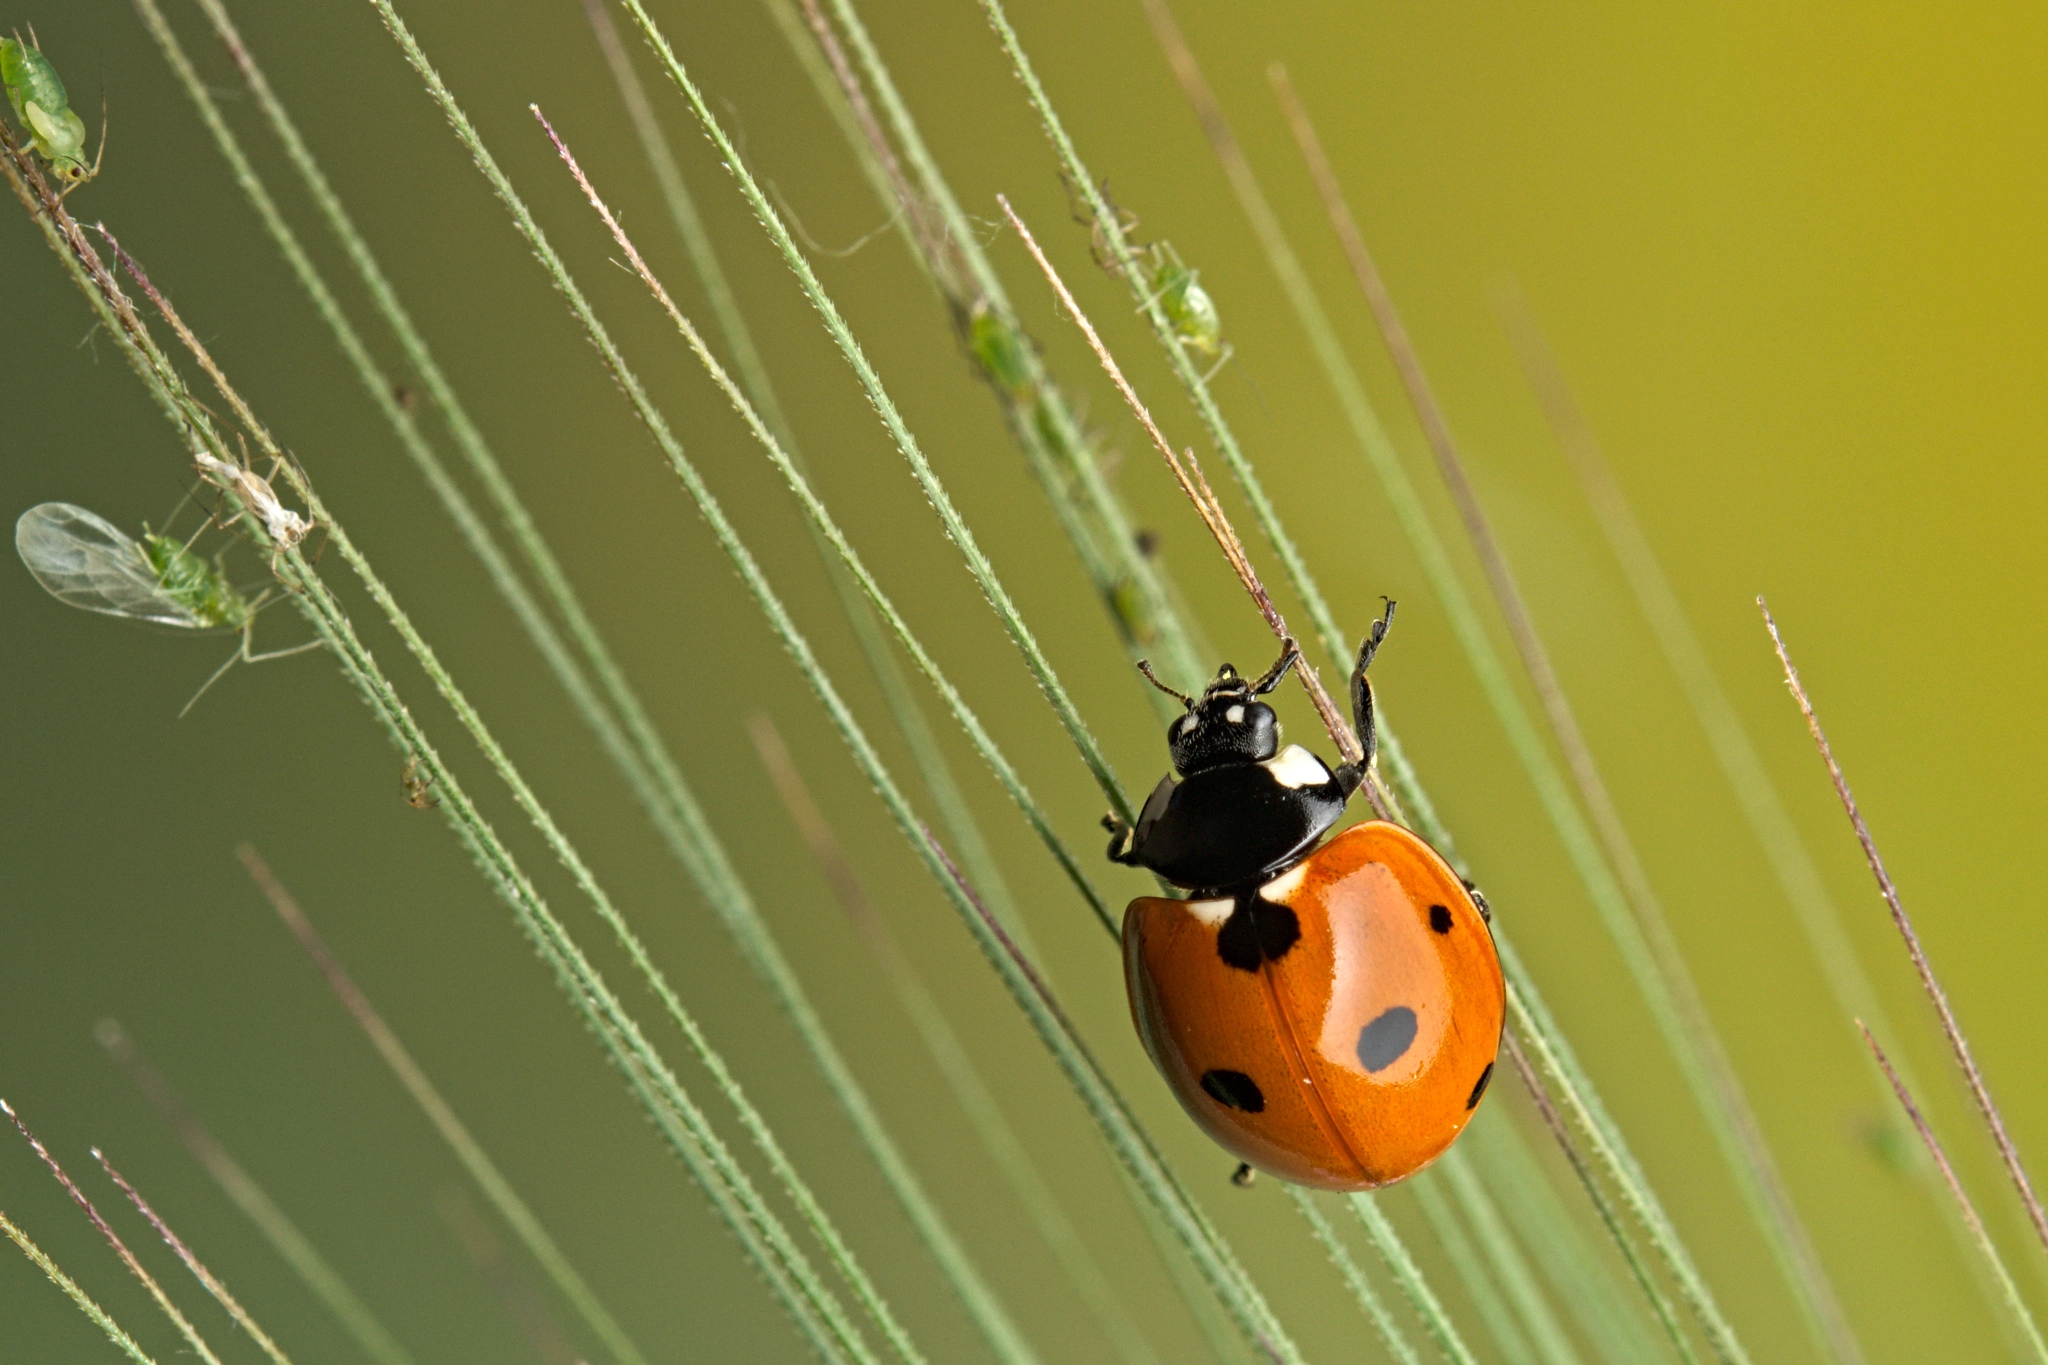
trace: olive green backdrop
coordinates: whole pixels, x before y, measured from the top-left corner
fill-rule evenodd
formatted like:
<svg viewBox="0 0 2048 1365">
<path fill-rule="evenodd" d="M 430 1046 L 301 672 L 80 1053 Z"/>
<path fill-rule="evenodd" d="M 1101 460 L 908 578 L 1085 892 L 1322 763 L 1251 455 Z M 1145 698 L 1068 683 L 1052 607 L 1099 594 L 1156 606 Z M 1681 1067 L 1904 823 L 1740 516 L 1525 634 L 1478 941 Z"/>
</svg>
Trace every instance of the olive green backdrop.
<svg viewBox="0 0 2048 1365">
<path fill-rule="evenodd" d="M 1519 281 L 1826 875 L 1923 1077 L 1925 1096 L 2037 1305 L 2044 1278 L 1786 697 L 1750 599 L 1768 593 L 2023 1151 L 2048 1152 L 2040 977 L 2047 130 L 2032 7 L 1186 4 L 1181 17 L 1448 535 L 1455 524 L 1274 106 L 1267 62 L 1289 63 L 1466 448 L 1565 680 L 1871 1361 L 1982 1360 L 1999 1334 L 1927 1200 L 1866 1136 L 1887 1111 L 1521 376 L 1494 304 Z M 332 667 L 318 655 L 232 672 L 184 721 L 176 711 L 229 646 L 65 611 L 10 560 L 0 573 L 0 1090 L 81 1175 L 98 1143 L 171 1217 L 304 1365 L 357 1358 L 91 1041 L 95 1020 L 118 1019 L 424 1362 L 535 1358 L 434 1209 L 459 1174 L 242 876 L 231 850 L 252 840 L 655 1359 L 789 1361 L 803 1351 L 439 821 L 407 807 L 397 760 Z M 1022 1215 L 977 1158 L 970 1134 L 799 850 L 741 724 L 764 710 L 782 726 L 879 902 L 972 1044 L 1167 1359 L 1192 1358 L 1183 1312 L 1084 1117 L 844 756 L 700 524 L 368 9 L 248 0 L 235 13 L 656 711 L 773 923 L 896 1131 L 1049 1361 L 1105 1357 Z M 264 239 L 132 13 L 116 0 L 21 0 L 0 25 L 34 23 L 76 106 L 112 125 L 105 173 L 70 201 L 106 219 L 295 452 L 643 933 L 936 1360 L 982 1359 L 973 1336 L 756 982 L 643 822 L 452 534 Z M 1013 16 L 1079 143 L 1143 233 L 1200 267 L 1237 358 L 1216 382 L 1348 630 L 1401 599 L 1399 628 L 1376 673 L 1388 714 L 1759 1361 L 1807 1360 L 1811 1348 L 1134 5 L 1019 0 Z M 858 705 L 880 713 L 788 498 L 610 251 L 525 110 L 546 108 L 691 312 L 704 314 L 576 5 L 412 0 L 401 8 L 535 207 Z M 767 252 L 676 100 L 658 92 L 821 485 L 1067 834 L 1091 851 L 1101 803 L 783 268 Z M 1041 497 L 926 287 L 892 234 L 820 268 L 1128 783 L 1147 786 L 1164 747 Z M 168 431 L 23 215 L 0 208 L 0 511 L 82 502 L 127 526 L 162 521 L 192 480 Z M 949 735 L 1067 1004 L 1317 1360 L 1376 1358 L 1361 1321 L 1271 1185 L 1240 1195 L 1142 1059 L 1126 1021 L 1116 956 Z M 1199 437 L 1125 300 L 1090 263 L 1050 155 L 970 0 L 895 0 L 870 23 L 972 211 L 1007 192 L 1050 245 L 1179 442 Z M 765 177 L 822 246 L 849 244 L 884 222 L 799 70 L 757 6 L 665 1 L 655 9 Z M 1123 483 L 1220 647 L 1249 667 L 1270 644 L 1013 242 L 992 249 L 1059 372 L 1092 400 Z M 0 1137 L 0 1202 L 167 1360 L 179 1347 L 19 1142 Z M 112 1359 L 111 1348 L 12 1250 L 0 1256 L 0 1356 L 38 1362 Z M 371 642 L 489 809 L 593 948 L 602 938 L 482 764 L 376 624 Z M 246 101 L 229 101 L 290 211 L 336 279 L 345 273 Z M 223 91 L 234 84 L 195 10 L 167 9 Z M 255 1358 L 194 1291 L 198 1314 L 241 1360 Z M 289 643 L 306 627 L 266 615 L 258 642 Z"/>
</svg>

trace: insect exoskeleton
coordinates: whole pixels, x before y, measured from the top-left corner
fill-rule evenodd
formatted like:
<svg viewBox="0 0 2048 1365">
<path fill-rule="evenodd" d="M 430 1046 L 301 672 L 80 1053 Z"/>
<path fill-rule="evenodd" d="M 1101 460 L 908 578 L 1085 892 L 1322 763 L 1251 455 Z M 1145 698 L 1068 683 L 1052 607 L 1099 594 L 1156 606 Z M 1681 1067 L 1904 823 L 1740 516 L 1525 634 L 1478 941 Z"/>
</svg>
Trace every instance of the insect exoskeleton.
<svg viewBox="0 0 2048 1365">
<path fill-rule="evenodd" d="M 276 550 L 296 548 L 312 530 L 312 522 L 297 512 L 284 506 L 266 478 L 237 463 L 221 459 L 202 449 L 193 452 L 194 465 L 212 484 L 240 498 L 246 510 L 258 520 Z"/>
</svg>

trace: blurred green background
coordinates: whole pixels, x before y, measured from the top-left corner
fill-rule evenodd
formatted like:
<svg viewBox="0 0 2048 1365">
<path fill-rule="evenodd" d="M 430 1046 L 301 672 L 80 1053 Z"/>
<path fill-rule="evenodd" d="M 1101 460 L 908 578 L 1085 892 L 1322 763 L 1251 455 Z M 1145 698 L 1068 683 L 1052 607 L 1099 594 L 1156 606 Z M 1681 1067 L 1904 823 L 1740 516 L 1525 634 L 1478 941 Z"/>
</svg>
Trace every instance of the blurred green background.
<svg viewBox="0 0 2048 1365">
<path fill-rule="evenodd" d="M 2048 1150 L 2038 975 L 2048 128 L 2039 77 L 2048 19 L 2029 7 L 1183 4 L 1181 19 L 1448 535 L 1455 527 L 1276 108 L 1265 65 L 1283 59 L 1318 121 L 1776 1154 L 1872 1362 L 1989 1359 L 2000 1337 L 1926 1197 L 1866 1136 L 1890 1117 L 1518 368 L 1494 302 L 1518 281 L 1827 878 L 1919 1072 L 1923 1096 L 2037 1306 L 2048 1306 L 2040 1248 L 2024 1233 L 1808 743 L 1750 600 L 1767 592 L 2023 1152 Z M 804 1352 L 436 817 L 409 809 L 395 756 L 322 657 L 235 670 L 182 722 L 173 718 L 228 645 L 132 628 L 60 607 L 11 564 L 1 575 L 0 1089 L 76 1171 L 97 1143 L 151 1196 L 303 1365 L 357 1358 L 91 1041 L 93 1021 L 114 1015 L 424 1362 L 535 1359 L 434 1208 L 460 1175 L 243 877 L 231 849 L 252 840 L 642 1344 L 660 1360 L 790 1361 Z M 799 849 L 741 724 L 763 710 L 783 728 L 871 890 L 1169 1360 L 1196 1351 L 1184 1312 L 1070 1093 L 889 825 L 655 453 L 365 4 L 247 2 L 234 13 L 623 656 L 721 832 L 903 1143 L 1048 1361 L 1106 1358 L 1026 1220 L 983 1167 L 969 1132 Z M 981 1359 L 979 1345 L 755 980 L 646 827 L 410 469 L 248 211 L 131 11 L 116 0 L 17 3 L 88 117 L 109 116 L 106 169 L 70 201 L 140 257 L 272 425 L 638 925 L 935 1360 Z M 1515 764 L 1135 5 L 1019 0 L 1012 16 L 1091 165 L 1214 294 L 1237 353 L 1216 387 L 1349 631 L 1392 595 L 1401 625 L 1375 677 L 1425 781 L 1759 1361 L 1811 1359 L 1811 1347 L 1632 988 Z M 878 732 L 884 718 L 786 495 L 607 241 L 525 111 L 537 101 L 606 191 L 686 310 L 705 316 L 577 6 L 412 0 L 401 9 L 653 388 L 830 666 Z M 1099 800 L 853 383 L 666 89 L 659 99 L 828 499 L 1067 834 L 1092 852 Z M 819 267 L 1128 784 L 1147 787 L 1164 763 L 1155 720 L 946 318 L 892 233 Z M 0 209 L 0 511 L 77 501 L 131 527 L 162 521 L 191 482 L 179 448 L 24 216 Z M 1272 1185 L 1240 1195 L 1129 1033 L 1117 960 L 964 746 L 947 739 L 1071 1011 L 1318 1361 L 1377 1357 L 1354 1310 Z M 1052 158 L 969 0 L 875 5 L 868 20 L 971 211 L 1006 192 L 1053 251 L 1168 427 L 1199 435 L 1126 300 L 1090 262 Z M 886 219 L 774 27 L 746 3 L 653 6 L 692 68 L 812 238 L 851 244 Z M 1058 374 L 1091 396 L 1122 482 L 1219 647 L 1242 666 L 1270 648 L 1188 511 L 1009 239 L 991 247 Z M 179 1349 L 21 1144 L 0 1139 L 0 1202 L 163 1358 Z M 631 1003 L 645 998 L 391 636 L 359 612 L 373 650 Z M 105 1360 L 111 1349 L 24 1260 L 0 1255 L 0 1333 L 10 1360 Z M 193 9 L 166 4 L 321 263 L 346 274 Z M 267 615 L 259 646 L 301 639 L 288 612 Z M 1483 1113 L 1522 1121 L 1513 1084 Z M 1114 896 L 1143 890 L 1135 874 L 1101 873 Z M 361 327 L 374 320 L 351 282 L 340 293 Z"/>
</svg>

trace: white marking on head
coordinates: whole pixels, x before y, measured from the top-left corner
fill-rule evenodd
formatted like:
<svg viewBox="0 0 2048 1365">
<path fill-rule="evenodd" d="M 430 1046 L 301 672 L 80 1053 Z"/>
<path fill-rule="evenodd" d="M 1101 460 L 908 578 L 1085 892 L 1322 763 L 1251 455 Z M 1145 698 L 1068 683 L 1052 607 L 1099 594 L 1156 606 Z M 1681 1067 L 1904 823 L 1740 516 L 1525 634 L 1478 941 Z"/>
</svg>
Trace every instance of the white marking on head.
<svg viewBox="0 0 2048 1365">
<path fill-rule="evenodd" d="M 1277 904 L 1287 904 L 1299 890 L 1307 872 L 1307 863 L 1303 862 L 1269 881 L 1261 887 L 1259 892 L 1261 899 Z"/>
<path fill-rule="evenodd" d="M 1294 789 L 1325 784 L 1332 780 L 1332 774 L 1322 760 L 1301 746 L 1289 745 L 1274 758 L 1262 764 L 1281 786 Z"/>
<path fill-rule="evenodd" d="M 1177 728 L 1180 733 L 1185 734 L 1192 732 L 1197 726 L 1197 718 L 1191 713 L 1184 716 L 1178 723 Z"/>
<path fill-rule="evenodd" d="M 1232 705 L 1225 713 L 1226 720 L 1233 724 L 1240 724 L 1244 722 L 1245 716 L 1245 709 L 1243 705 Z"/>
<path fill-rule="evenodd" d="M 1219 926 L 1225 922 L 1234 910 L 1234 901 L 1228 898 L 1205 900 L 1190 900 L 1183 903 L 1187 911 L 1205 925 Z"/>
</svg>

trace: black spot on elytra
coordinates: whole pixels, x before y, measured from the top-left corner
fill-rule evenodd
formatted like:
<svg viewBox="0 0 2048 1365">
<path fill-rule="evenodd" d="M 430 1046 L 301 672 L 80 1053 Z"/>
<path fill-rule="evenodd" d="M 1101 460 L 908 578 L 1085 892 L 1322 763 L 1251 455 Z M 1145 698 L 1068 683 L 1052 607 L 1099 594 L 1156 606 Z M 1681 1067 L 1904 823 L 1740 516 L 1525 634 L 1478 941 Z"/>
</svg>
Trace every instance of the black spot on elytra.
<svg viewBox="0 0 2048 1365">
<path fill-rule="evenodd" d="M 1404 1055 L 1415 1039 L 1418 1029 L 1417 1017 L 1412 1009 L 1404 1006 L 1396 1006 L 1385 1011 L 1361 1029 L 1356 1049 L 1360 1062 L 1368 1072 L 1377 1072 L 1390 1066 Z"/>
<path fill-rule="evenodd" d="M 1439 934 L 1448 934 L 1453 926 L 1452 914 L 1446 905 L 1434 904 L 1429 907 L 1430 925 L 1433 931 Z"/>
<path fill-rule="evenodd" d="M 1262 1113 L 1265 1103 L 1261 1089 L 1249 1076 L 1239 1071 L 1224 1069 L 1210 1069 L 1201 1076 L 1200 1085 L 1204 1092 L 1224 1106 L 1250 1113 Z"/>
<path fill-rule="evenodd" d="M 1479 1078 L 1470 1094 L 1466 1107 L 1468 1111 L 1474 1109 L 1481 1099 L 1486 1090 L 1493 1072 L 1495 1063 L 1489 1062 Z"/>
<path fill-rule="evenodd" d="M 1280 960 L 1300 938 L 1299 920 L 1290 908 L 1259 899 L 1255 891 L 1238 895 L 1231 914 L 1219 931 L 1217 945 L 1219 955 L 1228 966 L 1249 972 L 1256 972 L 1264 962 Z"/>
</svg>

